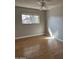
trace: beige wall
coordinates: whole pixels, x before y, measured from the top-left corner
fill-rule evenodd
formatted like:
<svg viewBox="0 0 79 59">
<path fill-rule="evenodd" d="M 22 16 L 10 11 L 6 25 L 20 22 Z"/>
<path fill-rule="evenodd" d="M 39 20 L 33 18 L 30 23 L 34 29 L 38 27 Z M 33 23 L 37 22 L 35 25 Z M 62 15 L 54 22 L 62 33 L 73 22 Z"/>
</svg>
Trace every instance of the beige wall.
<svg viewBox="0 0 79 59">
<path fill-rule="evenodd" d="M 47 25 L 50 30 L 52 34 L 53 36 L 54 34 L 54 37 L 58 39 L 62 39 L 63 41 L 63 6 L 61 5 L 59 6 L 57 6 L 53 8 L 47 12 L 47 24 L 49 25 Z"/>
<path fill-rule="evenodd" d="M 15 8 L 15 26 L 16 24 L 15 28 L 16 26 L 15 31 L 16 34 L 15 35 L 16 37 L 27 36 L 32 35 L 41 34 L 45 32 L 45 12 L 43 10 L 42 12 L 38 10 L 28 8 L 16 7 Z M 27 25 L 23 24 L 22 25 L 21 14 L 35 14 L 40 15 L 40 24 L 27 24 L 29 25 L 25 24 Z"/>
</svg>

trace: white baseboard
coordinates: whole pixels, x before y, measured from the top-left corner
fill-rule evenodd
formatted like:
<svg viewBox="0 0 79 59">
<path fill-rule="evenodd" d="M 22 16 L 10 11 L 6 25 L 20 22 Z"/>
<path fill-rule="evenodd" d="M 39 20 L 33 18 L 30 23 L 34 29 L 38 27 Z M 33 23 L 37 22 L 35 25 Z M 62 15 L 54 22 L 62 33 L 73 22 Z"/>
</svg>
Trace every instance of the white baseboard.
<svg viewBox="0 0 79 59">
<path fill-rule="evenodd" d="M 15 39 L 27 38 L 30 37 L 41 35 L 45 34 L 44 33 L 40 33 L 40 34 L 29 35 L 27 36 L 15 37 Z"/>
</svg>

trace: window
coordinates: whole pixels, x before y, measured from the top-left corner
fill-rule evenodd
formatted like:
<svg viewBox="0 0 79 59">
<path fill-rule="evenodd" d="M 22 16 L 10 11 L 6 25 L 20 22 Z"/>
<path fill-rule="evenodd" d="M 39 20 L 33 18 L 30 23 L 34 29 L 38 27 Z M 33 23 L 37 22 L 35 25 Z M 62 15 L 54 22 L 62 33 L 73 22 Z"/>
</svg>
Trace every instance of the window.
<svg viewBox="0 0 79 59">
<path fill-rule="evenodd" d="M 40 23 L 39 16 L 37 15 L 26 15 L 22 14 L 22 24 L 39 24 Z"/>
</svg>

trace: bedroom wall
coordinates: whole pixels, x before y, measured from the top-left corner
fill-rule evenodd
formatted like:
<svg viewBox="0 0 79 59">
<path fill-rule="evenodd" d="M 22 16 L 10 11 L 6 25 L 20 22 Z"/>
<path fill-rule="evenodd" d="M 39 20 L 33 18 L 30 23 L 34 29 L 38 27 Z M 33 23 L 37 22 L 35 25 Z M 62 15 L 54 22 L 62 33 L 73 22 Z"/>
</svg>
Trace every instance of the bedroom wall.
<svg viewBox="0 0 79 59">
<path fill-rule="evenodd" d="M 62 40 L 63 40 L 63 5 L 59 5 L 61 6 L 57 6 L 48 11 L 47 12 L 47 20 L 48 32 L 51 32 L 55 39 L 56 38 Z"/>
<path fill-rule="evenodd" d="M 45 11 L 41 11 L 34 9 L 27 8 L 19 7 L 16 6 L 15 9 L 15 26 L 16 24 L 15 29 L 15 37 L 29 36 L 34 35 L 41 34 L 45 33 Z M 23 24 L 22 23 L 21 14 L 33 14 L 40 15 L 40 24 L 25 24 L 27 25 Z"/>
</svg>

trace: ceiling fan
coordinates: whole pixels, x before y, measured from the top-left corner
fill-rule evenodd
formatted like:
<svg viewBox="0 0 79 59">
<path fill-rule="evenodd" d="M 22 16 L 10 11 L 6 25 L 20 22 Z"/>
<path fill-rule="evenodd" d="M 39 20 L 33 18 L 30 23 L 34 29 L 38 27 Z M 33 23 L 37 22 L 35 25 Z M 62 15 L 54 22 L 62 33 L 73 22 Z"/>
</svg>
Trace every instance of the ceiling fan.
<svg viewBox="0 0 79 59">
<path fill-rule="evenodd" d="M 41 0 L 38 2 L 40 6 L 40 10 L 47 10 L 48 8 L 47 4 L 47 0 Z"/>
</svg>

